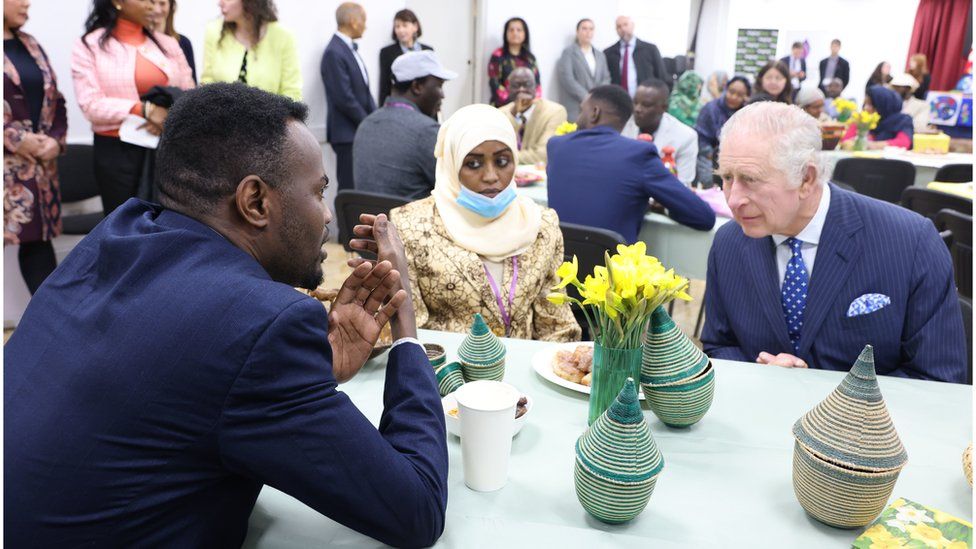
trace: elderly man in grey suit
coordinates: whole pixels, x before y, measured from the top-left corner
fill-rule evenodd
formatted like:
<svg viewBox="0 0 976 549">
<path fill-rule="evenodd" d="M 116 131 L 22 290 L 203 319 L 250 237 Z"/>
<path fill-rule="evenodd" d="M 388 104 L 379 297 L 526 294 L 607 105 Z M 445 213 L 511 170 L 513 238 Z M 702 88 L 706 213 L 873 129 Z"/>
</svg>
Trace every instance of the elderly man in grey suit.
<svg viewBox="0 0 976 549">
<path fill-rule="evenodd" d="M 610 83 L 610 74 L 605 54 L 592 46 L 595 26 L 591 19 L 583 19 L 578 22 L 576 29 L 576 40 L 565 48 L 557 64 L 557 73 L 560 86 L 560 102 L 566 109 L 569 120 L 576 120 L 579 114 L 579 106 L 589 91 L 595 87 Z"/>
</svg>

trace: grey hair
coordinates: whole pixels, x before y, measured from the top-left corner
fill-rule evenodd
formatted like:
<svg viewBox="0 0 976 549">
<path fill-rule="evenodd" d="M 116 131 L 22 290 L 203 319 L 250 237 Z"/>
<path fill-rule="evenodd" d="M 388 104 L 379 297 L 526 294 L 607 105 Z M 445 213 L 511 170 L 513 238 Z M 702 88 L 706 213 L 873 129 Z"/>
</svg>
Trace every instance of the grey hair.
<svg viewBox="0 0 976 549">
<path fill-rule="evenodd" d="M 345 2 L 340 4 L 336 10 L 336 22 L 338 26 L 347 26 L 355 21 L 355 19 L 365 12 L 364 8 L 359 4 L 351 2 Z"/>
<path fill-rule="evenodd" d="M 767 101 L 752 104 L 743 108 L 734 114 L 723 126 L 720 135 L 720 143 L 726 143 L 728 139 L 740 136 L 760 139 L 770 145 L 770 153 L 773 167 L 783 173 L 792 187 L 800 187 L 806 168 L 811 165 L 816 171 L 818 184 L 822 184 L 830 178 L 830 171 L 826 160 L 821 153 L 822 147 L 822 136 L 818 121 L 797 106 Z"/>
</svg>

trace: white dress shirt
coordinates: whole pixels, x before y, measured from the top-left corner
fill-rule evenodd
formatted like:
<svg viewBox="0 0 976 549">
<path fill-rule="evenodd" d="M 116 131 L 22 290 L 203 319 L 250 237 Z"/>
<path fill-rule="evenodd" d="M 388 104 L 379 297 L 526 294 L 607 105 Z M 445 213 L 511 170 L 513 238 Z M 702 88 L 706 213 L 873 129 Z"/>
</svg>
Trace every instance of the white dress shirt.
<svg viewBox="0 0 976 549">
<path fill-rule="evenodd" d="M 796 57 L 791 56 L 790 71 L 793 72 L 799 72 L 802 68 L 801 63 L 801 59 Z M 800 85 L 800 81 L 798 77 L 793 77 L 791 81 L 794 91 L 799 89 Z"/>
<path fill-rule="evenodd" d="M 812 281 L 812 275 L 819 242 L 822 233 L 830 202 L 830 191 L 829 184 L 824 182 L 822 194 L 816 213 L 806 226 L 795 238 L 802 241 L 801 252 L 807 271 L 808 276 Z M 781 287 L 785 276 L 787 265 L 792 256 L 792 252 L 788 244 L 784 244 L 789 236 L 775 234 L 772 237 L 776 246 L 776 258 L 780 284 Z"/>
<path fill-rule="evenodd" d="M 653 135 L 653 142 L 658 150 L 658 154 L 663 158 L 664 154 L 662 149 L 667 146 L 675 147 L 675 159 L 677 170 L 677 178 L 683 183 L 689 186 L 693 186 L 696 174 L 698 151 L 698 135 L 696 131 L 668 113 L 663 113 L 661 122 Z M 625 137 L 636 138 L 640 132 L 632 116 L 621 133 Z"/>
<path fill-rule="evenodd" d="M 361 71 L 364 82 L 369 86 L 369 80 L 367 71 L 363 60 L 356 49 L 353 46 L 354 40 L 340 31 L 336 31 L 336 35 L 347 45 L 354 55 Z"/>
<path fill-rule="evenodd" d="M 636 35 L 625 44 L 621 39 L 620 51 L 621 59 L 620 63 L 621 79 L 623 76 L 622 71 L 624 58 L 625 46 L 629 44 L 628 73 L 628 79 L 626 83 L 622 82 L 626 87 L 630 96 L 633 97 L 636 93 L 638 85 L 638 77 L 636 67 L 634 63 L 634 53 L 637 40 Z"/>
<path fill-rule="evenodd" d="M 596 61 L 592 46 L 587 49 L 582 49 L 581 47 L 581 52 L 588 67 L 591 75 L 595 75 L 596 67 Z"/>
</svg>

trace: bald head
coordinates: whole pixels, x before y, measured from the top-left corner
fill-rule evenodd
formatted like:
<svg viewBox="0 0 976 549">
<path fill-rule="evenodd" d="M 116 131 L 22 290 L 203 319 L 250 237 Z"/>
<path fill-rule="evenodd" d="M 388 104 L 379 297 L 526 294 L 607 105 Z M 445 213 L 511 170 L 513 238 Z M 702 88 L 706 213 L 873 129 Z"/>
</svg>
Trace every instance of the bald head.
<svg viewBox="0 0 976 549">
<path fill-rule="evenodd" d="M 628 43 L 634 35 L 634 23 L 631 17 L 627 16 L 618 16 L 616 20 L 616 31 L 621 40 Z"/>
<path fill-rule="evenodd" d="M 354 39 L 360 38 L 365 30 L 366 12 L 362 6 L 353 2 L 344 2 L 337 7 L 336 12 L 336 19 L 337 25 L 340 31 Z"/>
</svg>

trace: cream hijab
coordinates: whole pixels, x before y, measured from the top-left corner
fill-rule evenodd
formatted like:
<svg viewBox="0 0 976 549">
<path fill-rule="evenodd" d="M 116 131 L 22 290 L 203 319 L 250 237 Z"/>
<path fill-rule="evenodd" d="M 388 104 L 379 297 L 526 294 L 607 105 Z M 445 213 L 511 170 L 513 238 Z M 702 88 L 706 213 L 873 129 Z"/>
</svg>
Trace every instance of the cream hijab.
<svg viewBox="0 0 976 549">
<path fill-rule="evenodd" d="M 510 148 L 516 163 L 518 150 L 514 129 L 504 114 L 496 108 L 483 104 L 474 104 L 459 109 L 440 128 L 434 153 L 437 160 L 435 186 L 432 194 L 439 213 L 450 236 L 461 247 L 477 254 L 492 262 L 500 262 L 509 257 L 520 255 L 535 242 L 541 225 L 542 208 L 528 198 L 519 195 L 497 218 L 489 219 L 481 216 L 456 203 L 461 187 L 459 175 L 465 156 L 482 143 L 497 140 Z"/>
</svg>

